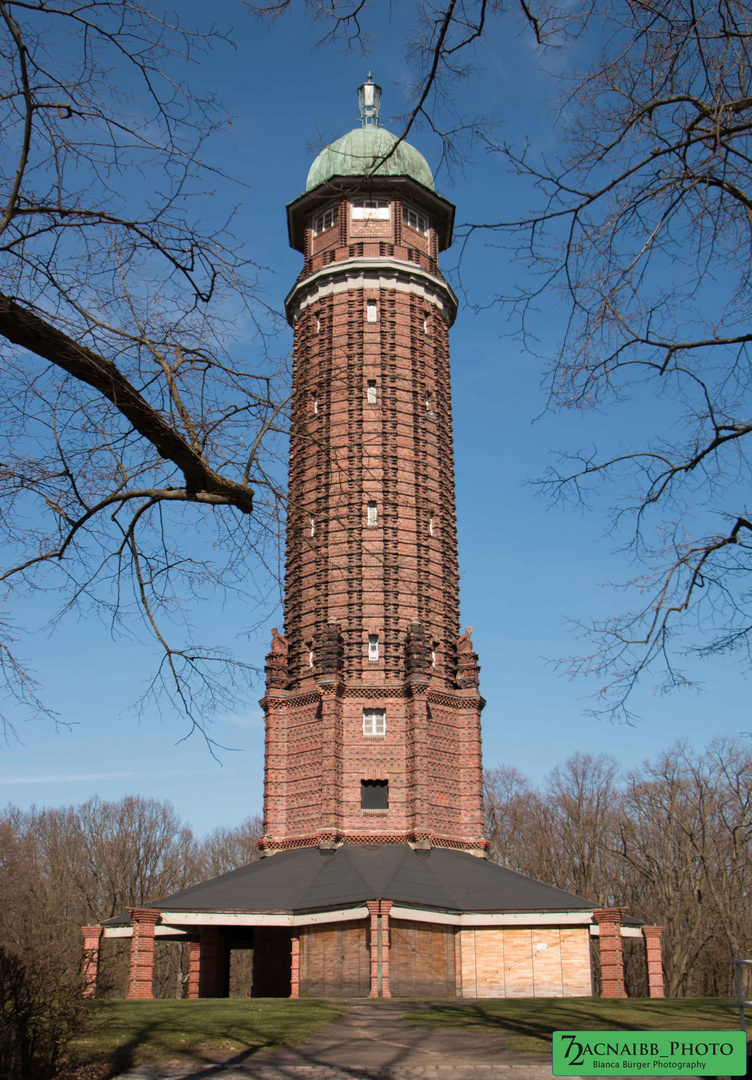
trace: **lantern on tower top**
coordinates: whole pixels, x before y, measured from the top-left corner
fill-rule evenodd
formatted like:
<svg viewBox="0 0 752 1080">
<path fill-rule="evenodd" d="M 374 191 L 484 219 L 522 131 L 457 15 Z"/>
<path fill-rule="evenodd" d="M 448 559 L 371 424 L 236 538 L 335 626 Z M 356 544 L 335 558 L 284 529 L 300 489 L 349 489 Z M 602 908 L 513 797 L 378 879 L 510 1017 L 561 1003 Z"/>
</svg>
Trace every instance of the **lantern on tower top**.
<svg viewBox="0 0 752 1080">
<path fill-rule="evenodd" d="M 373 81 L 370 71 L 367 79 L 358 89 L 358 99 L 361 124 L 365 126 L 372 125 L 379 126 L 380 103 L 382 88 Z"/>
</svg>

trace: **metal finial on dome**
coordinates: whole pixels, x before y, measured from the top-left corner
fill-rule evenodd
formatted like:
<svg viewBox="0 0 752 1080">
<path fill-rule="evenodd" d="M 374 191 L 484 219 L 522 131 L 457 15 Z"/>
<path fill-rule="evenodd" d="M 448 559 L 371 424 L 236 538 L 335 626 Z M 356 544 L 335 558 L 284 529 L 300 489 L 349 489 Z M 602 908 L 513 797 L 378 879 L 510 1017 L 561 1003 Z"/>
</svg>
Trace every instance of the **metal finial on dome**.
<svg viewBox="0 0 752 1080">
<path fill-rule="evenodd" d="M 367 79 L 358 89 L 358 98 L 361 123 L 363 127 L 370 126 L 379 126 L 380 104 L 382 89 L 379 85 L 373 82 L 372 76 L 369 71 Z"/>
</svg>

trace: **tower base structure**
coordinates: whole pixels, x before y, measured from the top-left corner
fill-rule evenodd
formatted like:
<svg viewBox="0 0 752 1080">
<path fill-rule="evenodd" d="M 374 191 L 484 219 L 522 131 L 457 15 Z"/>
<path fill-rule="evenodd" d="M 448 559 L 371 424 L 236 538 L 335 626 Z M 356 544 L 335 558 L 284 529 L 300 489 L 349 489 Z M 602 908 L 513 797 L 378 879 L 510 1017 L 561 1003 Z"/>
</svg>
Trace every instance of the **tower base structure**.
<svg viewBox="0 0 752 1080">
<path fill-rule="evenodd" d="M 266 997 L 385 997 L 478 998 L 586 996 L 592 995 L 591 941 L 608 929 L 603 958 L 610 980 L 602 993 L 612 996 L 617 937 L 643 935 L 639 925 L 620 922 L 612 910 L 599 910 L 587 901 L 461 851 L 402 843 L 353 843 L 330 849 L 311 847 L 281 852 L 103 924 L 104 937 L 130 937 L 141 976 L 137 997 L 148 996 L 141 927 L 144 918 L 154 927 L 154 939 L 180 940 L 189 944 L 190 966 L 188 996 L 228 997 L 231 953 L 234 948 L 253 949 L 253 978 L 247 994 Z M 655 968 L 656 927 L 647 927 L 649 954 Z M 650 996 L 660 996 L 663 986 L 651 976 Z M 623 977 L 617 982 L 624 996 Z"/>
</svg>

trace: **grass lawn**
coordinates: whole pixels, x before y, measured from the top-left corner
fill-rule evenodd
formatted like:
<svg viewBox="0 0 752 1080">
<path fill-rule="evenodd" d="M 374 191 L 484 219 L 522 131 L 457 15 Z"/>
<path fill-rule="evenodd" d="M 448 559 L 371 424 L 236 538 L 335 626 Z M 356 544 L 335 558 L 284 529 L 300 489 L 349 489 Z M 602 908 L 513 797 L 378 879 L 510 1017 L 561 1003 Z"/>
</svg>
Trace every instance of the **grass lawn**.
<svg viewBox="0 0 752 1080">
<path fill-rule="evenodd" d="M 71 1048 L 72 1055 L 81 1063 L 91 1068 L 91 1076 L 106 1076 L 143 1063 L 178 1063 L 185 1060 L 210 1061 L 252 1049 L 302 1041 L 321 1026 L 335 1019 L 343 1010 L 338 1004 L 320 1000 L 258 999 L 208 999 L 202 1000 L 106 1001 L 91 1003 L 90 1023 L 83 1034 L 77 1038 Z"/>
<path fill-rule="evenodd" d="M 640 999 L 613 1000 L 594 998 L 515 998 L 443 1003 L 407 1014 L 404 1019 L 411 1024 L 468 1029 L 510 1034 L 506 1046 L 511 1050 L 550 1054 L 552 1031 L 559 1030 L 711 1030 L 738 1029 L 738 1011 L 727 999 L 705 998 L 658 1000 Z"/>
</svg>

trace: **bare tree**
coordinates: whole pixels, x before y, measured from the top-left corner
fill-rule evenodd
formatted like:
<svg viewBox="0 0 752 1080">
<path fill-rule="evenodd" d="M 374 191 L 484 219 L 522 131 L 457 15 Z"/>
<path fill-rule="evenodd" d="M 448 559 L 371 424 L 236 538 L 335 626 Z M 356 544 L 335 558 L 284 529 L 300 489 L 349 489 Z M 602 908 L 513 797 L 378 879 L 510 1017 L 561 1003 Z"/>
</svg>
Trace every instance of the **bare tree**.
<svg viewBox="0 0 752 1080">
<path fill-rule="evenodd" d="M 566 318 L 561 345 L 550 369 L 550 403 L 554 408 L 585 409 L 631 398 L 664 401 L 651 436 L 615 450 L 593 448 L 566 455 L 545 479 L 557 498 L 585 501 L 600 481 L 618 493 L 613 517 L 616 530 L 643 569 L 634 581 L 638 607 L 615 618 L 583 625 L 593 649 L 573 662 L 571 672 L 594 673 L 603 680 L 604 707 L 628 717 L 628 697 L 636 681 L 648 668 L 661 670 L 664 689 L 685 684 L 677 641 L 702 654 L 733 650 L 750 660 L 752 515 L 748 499 L 750 480 L 750 295 L 752 116 L 751 11 L 745 2 L 621 0 L 585 6 L 579 29 L 604 41 L 600 57 L 589 71 L 568 73 L 561 155 L 548 161 L 497 144 L 497 153 L 539 191 L 539 207 L 517 221 L 472 224 L 470 231 L 500 230 L 522 246 L 534 272 L 533 286 L 499 299 L 517 309 L 526 336 L 543 298 L 561 300 Z"/>
<path fill-rule="evenodd" d="M 205 837 L 197 852 L 198 868 L 197 875 L 199 879 L 216 876 L 241 867 L 257 860 L 260 856 L 258 844 L 263 835 L 263 819 L 257 815 L 249 817 L 237 827 L 219 827 Z"/>
<path fill-rule="evenodd" d="M 626 814 L 621 826 L 620 852 L 641 884 L 637 913 L 664 923 L 664 966 L 670 995 L 688 994 L 702 973 L 708 949 L 719 945 L 722 961 L 733 955 L 745 955 L 751 944 L 747 906 L 752 864 L 750 841 L 752 837 L 752 765 L 748 751 L 732 741 L 716 740 L 699 756 L 682 743 L 630 776 L 626 796 Z"/>
<path fill-rule="evenodd" d="M 248 337 L 269 325 L 256 298 L 255 268 L 235 249 L 226 221 L 199 229 L 191 206 L 214 172 L 201 161 L 204 143 L 224 122 L 218 103 L 195 93 L 186 82 L 192 66 L 223 42 L 218 32 L 189 30 L 176 16 L 126 0 L 33 1 L 0 4 L 0 110 L 5 146 L 0 172 L 0 333 L 4 340 L 0 402 L 0 528 L 5 556 L 3 606 L 9 610 L 12 593 L 54 592 L 63 598 L 57 615 L 98 612 L 115 628 L 144 623 L 163 656 L 149 693 L 160 702 L 170 701 L 197 724 L 250 672 L 226 653 L 196 639 L 188 613 L 181 623 L 180 606 L 208 589 L 237 590 L 257 602 L 276 567 L 278 489 L 273 479 L 275 449 L 265 441 L 281 426 L 275 372 L 260 348 L 257 362 L 248 356 Z M 19 629 L 6 620 L 0 663 L 9 691 L 32 708 L 42 707 L 33 681 L 11 648 Z M 241 346 L 233 327 L 240 322 L 247 340 Z M 202 214 L 209 221 L 211 200 L 202 200 Z"/>
<path fill-rule="evenodd" d="M 732 955 L 748 955 L 752 942 L 747 909 L 752 869 L 752 758 L 748 746 L 739 741 L 716 739 L 701 754 L 682 743 L 625 777 L 617 774 L 614 761 L 578 753 L 552 772 L 537 791 L 515 770 L 502 767 L 488 771 L 485 784 L 487 829 L 496 861 L 535 878 L 609 906 L 625 907 L 629 914 L 664 927 L 663 956 L 668 992 L 673 996 L 730 993 L 728 959 Z"/>
</svg>

